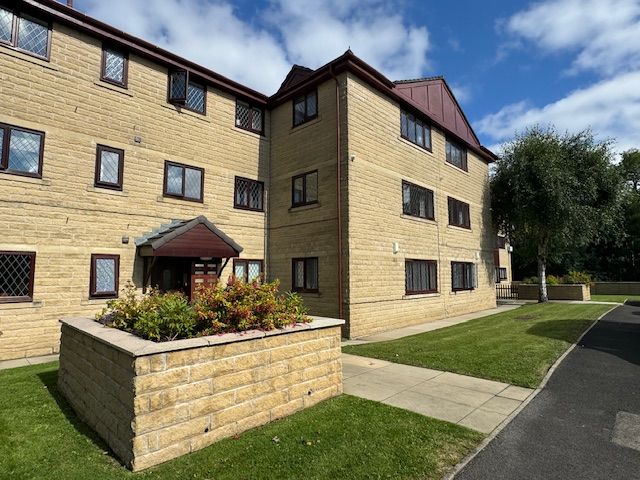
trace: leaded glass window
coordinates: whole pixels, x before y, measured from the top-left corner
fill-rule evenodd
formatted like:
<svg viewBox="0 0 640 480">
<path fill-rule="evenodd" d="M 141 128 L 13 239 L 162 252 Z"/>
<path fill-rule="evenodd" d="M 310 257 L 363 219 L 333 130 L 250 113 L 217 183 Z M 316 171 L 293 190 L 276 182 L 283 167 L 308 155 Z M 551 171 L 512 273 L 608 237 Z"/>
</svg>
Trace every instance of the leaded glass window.
<svg viewBox="0 0 640 480">
<path fill-rule="evenodd" d="M 248 103 L 237 100 L 236 105 L 236 126 L 248 130 L 258 133 L 263 133 L 263 110 L 257 107 L 252 106 Z"/>
<path fill-rule="evenodd" d="M 33 291 L 35 260 L 36 254 L 32 252 L 6 252 L 0 252 L 0 303 L 25 302 L 32 301 L 33 295 Z"/>
<path fill-rule="evenodd" d="M 292 177 L 292 206 L 301 206 L 316 203 L 318 200 L 318 171 L 314 171 Z"/>
<path fill-rule="evenodd" d="M 262 279 L 263 271 L 263 260 L 250 260 L 236 259 L 234 262 L 234 275 L 236 278 L 248 283 L 253 281 Z"/>
<path fill-rule="evenodd" d="M 90 297 L 113 298 L 118 296 L 119 274 L 119 255 L 110 255 L 92 254 L 91 259 Z"/>
<path fill-rule="evenodd" d="M 119 86 L 125 87 L 127 86 L 128 60 L 126 53 L 112 48 L 105 47 L 103 50 L 102 63 L 102 70 L 101 79 L 106 82 L 113 83 Z"/>
<path fill-rule="evenodd" d="M 12 12 L 0 7 L 0 42 L 10 43 L 13 38 L 13 24 L 14 16 Z"/>
<path fill-rule="evenodd" d="M 41 176 L 41 168 L 44 140 L 44 133 L 24 129 L 7 125 L 0 124 L 0 172 L 14 173 L 18 174 L 38 177 Z"/>
<path fill-rule="evenodd" d="M 43 58 L 47 58 L 49 54 L 48 48 L 49 44 L 49 28 L 45 23 L 32 19 L 20 17 L 18 23 L 17 48 L 28 52 Z"/>
<path fill-rule="evenodd" d="M 122 177 L 123 173 L 124 151 L 119 149 L 98 145 L 96 159 L 96 170 L 95 185 L 99 187 L 103 187 L 121 190 L 123 181 Z"/>
<path fill-rule="evenodd" d="M 205 113 L 206 95 L 206 87 L 197 84 L 189 81 L 187 89 L 187 97 L 185 107 L 196 112 L 201 113 Z"/>
<path fill-rule="evenodd" d="M 311 257 L 309 258 L 300 258 L 292 260 L 292 273 L 293 283 L 292 287 L 293 291 L 308 292 L 318 292 L 318 278 L 319 274 L 318 267 L 318 257 Z"/>
<path fill-rule="evenodd" d="M 181 198 L 187 200 L 198 201 L 202 202 L 203 198 L 203 182 L 204 170 L 197 167 L 192 167 L 172 162 L 165 162 L 165 182 L 164 195 L 168 196 Z"/>
<path fill-rule="evenodd" d="M 234 207 L 236 208 L 259 211 L 264 211 L 263 205 L 264 187 L 263 182 L 240 177 L 236 177 L 235 180 Z"/>
</svg>

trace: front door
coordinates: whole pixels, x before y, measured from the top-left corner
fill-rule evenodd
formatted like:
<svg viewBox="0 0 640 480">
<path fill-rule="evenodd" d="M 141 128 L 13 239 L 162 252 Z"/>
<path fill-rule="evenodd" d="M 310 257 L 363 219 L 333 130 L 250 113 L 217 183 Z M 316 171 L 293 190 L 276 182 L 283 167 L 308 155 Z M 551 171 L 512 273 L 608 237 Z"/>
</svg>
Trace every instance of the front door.
<svg viewBox="0 0 640 480">
<path fill-rule="evenodd" d="M 209 286 L 214 286 L 218 279 L 217 270 L 217 264 L 211 260 L 197 260 L 192 263 L 191 285 L 190 298 L 194 298 L 194 294 L 196 293 L 198 287 L 202 285 Z"/>
</svg>

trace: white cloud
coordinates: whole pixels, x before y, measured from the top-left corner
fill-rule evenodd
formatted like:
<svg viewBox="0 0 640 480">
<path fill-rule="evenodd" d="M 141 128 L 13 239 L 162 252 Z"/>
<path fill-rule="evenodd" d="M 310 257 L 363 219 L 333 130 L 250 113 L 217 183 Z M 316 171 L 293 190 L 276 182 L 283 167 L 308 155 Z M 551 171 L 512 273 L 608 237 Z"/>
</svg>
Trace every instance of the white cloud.
<svg viewBox="0 0 640 480">
<path fill-rule="evenodd" d="M 294 62 L 316 68 L 344 52 L 349 46 L 356 54 L 393 79 L 422 76 L 427 66 L 426 55 L 430 45 L 427 28 L 410 26 L 399 12 L 400 0 L 316 0 L 305 2 L 293 0 L 272 0 L 268 8 L 253 18 L 242 18 L 229 0 L 153 0 L 153 9 L 143 0 L 78 0 L 76 4 L 77 8 L 125 31 L 149 41 L 267 94 L 275 92 Z"/>
<path fill-rule="evenodd" d="M 449 86 L 453 92 L 456 99 L 460 104 L 464 104 L 470 102 L 472 98 L 473 94 L 471 86 L 463 84 L 457 83 L 450 83 Z"/>
<path fill-rule="evenodd" d="M 497 112 L 486 116 L 476 124 L 479 131 L 499 141 L 510 139 L 515 131 L 519 131 L 536 124 L 553 124 L 560 130 L 576 131 L 589 127 L 602 138 L 617 138 L 616 150 L 621 151 L 639 145 L 640 113 L 640 72 L 631 72 L 609 79 L 603 80 L 591 86 L 573 91 L 564 98 L 543 107 L 535 107 L 525 101 L 507 105 Z"/>
</svg>

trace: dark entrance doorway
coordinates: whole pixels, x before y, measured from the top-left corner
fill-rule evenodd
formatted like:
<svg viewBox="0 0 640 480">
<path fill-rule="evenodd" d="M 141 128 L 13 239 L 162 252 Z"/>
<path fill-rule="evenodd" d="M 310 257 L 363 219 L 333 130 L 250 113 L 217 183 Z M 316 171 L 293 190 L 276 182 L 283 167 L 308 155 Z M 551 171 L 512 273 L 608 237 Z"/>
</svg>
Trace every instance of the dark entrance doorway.
<svg viewBox="0 0 640 480">
<path fill-rule="evenodd" d="M 221 259 L 217 258 L 207 258 L 157 257 L 151 269 L 150 286 L 156 287 L 162 291 L 179 291 L 192 298 L 198 285 L 212 285 L 217 282 L 219 273 L 221 266 Z"/>
</svg>

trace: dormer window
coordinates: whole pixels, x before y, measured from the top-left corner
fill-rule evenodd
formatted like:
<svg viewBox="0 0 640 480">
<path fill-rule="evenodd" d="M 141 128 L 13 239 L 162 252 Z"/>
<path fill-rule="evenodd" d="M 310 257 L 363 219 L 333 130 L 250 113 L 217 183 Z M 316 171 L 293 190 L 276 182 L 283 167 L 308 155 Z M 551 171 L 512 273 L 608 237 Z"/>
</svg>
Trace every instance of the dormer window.
<svg viewBox="0 0 640 480">
<path fill-rule="evenodd" d="M 184 70 L 176 70 L 169 73 L 169 84 L 168 101 L 173 104 L 180 105 L 184 108 L 198 113 L 205 114 L 206 110 L 206 86 L 197 83 L 191 80 L 189 72 Z"/>
</svg>

